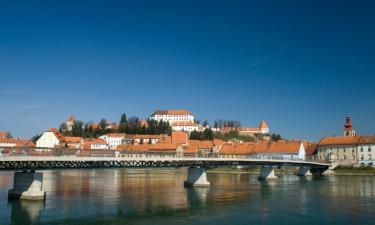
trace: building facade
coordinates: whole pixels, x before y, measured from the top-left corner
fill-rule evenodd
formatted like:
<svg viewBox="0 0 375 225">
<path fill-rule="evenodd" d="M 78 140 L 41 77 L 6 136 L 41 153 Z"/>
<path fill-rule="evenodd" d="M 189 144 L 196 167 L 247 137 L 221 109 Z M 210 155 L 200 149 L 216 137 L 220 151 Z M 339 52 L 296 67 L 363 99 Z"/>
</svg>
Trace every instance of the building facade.
<svg viewBox="0 0 375 225">
<path fill-rule="evenodd" d="M 160 121 L 168 122 L 171 124 L 175 123 L 176 122 L 194 122 L 194 118 L 193 114 L 190 111 L 186 110 L 156 110 L 150 117 L 150 119 Z"/>
<path fill-rule="evenodd" d="M 188 132 L 197 131 L 199 129 L 197 124 L 193 122 L 189 121 L 190 122 L 173 122 L 171 125 L 172 131 L 184 131 Z"/>
<path fill-rule="evenodd" d="M 318 145 L 317 150 L 317 160 L 322 161 L 329 162 L 335 165 L 349 166 L 368 165 L 375 165 L 375 136 L 356 136 L 356 132 L 353 127 L 350 117 L 347 114 L 344 126 L 344 136 L 334 137 L 325 137 L 321 139 Z"/>
<path fill-rule="evenodd" d="M 43 133 L 41 137 L 36 141 L 36 147 L 53 148 L 60 145 L 64 140 L 64 136 L 58 131 L 54 128 L 52 128 L 47 131 Z"/>
<path fill-rule="evenodd" d="M 109 149 L 115 149 L 120 145 L 125 145 L 131 143 L 131 140 L 133 140 L 125 135 L 127 134 L 121 133 L 110 133 L 103 135 L 98 138 L 105 140 L 106 144 L 108 145 Z"/>
</svg>

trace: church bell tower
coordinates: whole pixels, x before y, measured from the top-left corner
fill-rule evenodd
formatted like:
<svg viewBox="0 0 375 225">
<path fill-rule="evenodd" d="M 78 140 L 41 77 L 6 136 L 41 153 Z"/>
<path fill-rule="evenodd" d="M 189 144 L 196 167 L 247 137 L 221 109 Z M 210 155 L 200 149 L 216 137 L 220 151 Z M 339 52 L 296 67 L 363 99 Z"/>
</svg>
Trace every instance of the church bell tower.
<svg viewBox="0 0 375 225">
<path fill-rule="evenodd" d="M 346 121 L 344 127 L 344 136 L 356 136 L 356 133 L 351 122 L 351 119 L 348 113 L 346 116 Z"/>
</svg>

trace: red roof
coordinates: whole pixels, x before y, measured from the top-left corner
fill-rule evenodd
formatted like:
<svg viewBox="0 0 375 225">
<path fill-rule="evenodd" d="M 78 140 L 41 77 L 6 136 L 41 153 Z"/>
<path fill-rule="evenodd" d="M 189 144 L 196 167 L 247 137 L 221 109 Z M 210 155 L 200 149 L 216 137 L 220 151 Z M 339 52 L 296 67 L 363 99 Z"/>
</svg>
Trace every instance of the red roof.
<svg viewBox="0 0 375 225">
<path fill-rule="evenodd" d="M 229 155 L 238 154 L 250 154 L 254 151 L 256 143 L 248 142 L 244 142 L 246 143 L 227 143 L 223 145 L 222 146 L 220 150 L 220 154 L 231 154 Z"/>
<path fill-rule="evenodd" d="M 360 144 L 375 144 L 375 136 L 341 136 L 337 137 L 325 137 L 320 140 L 319 145 L 323 146 L 326 145 L 344 145 L 349 144 L 353 145 Z"/>
<path fill-rule="evenodd" d="M 108 133 L 104 135 L 107 135 L 105 136 L 112 137 L 124 137 L 127 135 L 124 133 Z"/>
<path fill-rule="evenodd" d="M 64 141 L 64 137 L 58 130 L 54 128 L 50 128 L 49 131 L 50 132 L 51 132 L 55 135 L 58 140 L 63 142 Z"/>
<path fill-rule="evenodd" d="M 174 151 L 176 150 L 178 145 L 177 144 L 169 143 L 158 143 L 154 144 L 149 144 L 131 145 L 121 145 L 117 146 L 117 150 L 136 151 Z"/>
<path fill-rule="evenodd" d="M 303 142 L 307 157 L 308 156 L 310 156 L 316 154 L 317 150 L 318 144 L 306 141 Z"/>
<path fill-rule="evenodd" d="M 172 123 L 171 127 L 172 126 L 199 126 L 195 123 L 190 121 L 183 121 L 179 122 L 176 122 Z"/>
<path fill-rule="evenodd" d="M 192 115 L 192 113 L 190 111 L 186 110 L 159 110 L 155 111 L 152 115 L 152 116 L 157 115 Z"/>
<path fill-rule="evenodd" d="M 82 139 L 81 137 L 66 136 L 65 135 L 64 140 L 65 142 L 70 143 L 80 143 Z"/>
<path fill-rule="evenodd" d="M 263 129 L 268 128 L 268 124 L 264 121 L 262 120 L 259 126 L 260 129 Z"/>
<path fill-rule="evenodd" d="M 189 140 L 188 142 L 188 146 L 195 146 L 199 149 L 212 149 L 214 145 L 213 141 L 207 141 L 193 140 Z"/>
<path fill-rule="evenodd" d="M 260 153 L 298 153 L 301 145 L 303 143 L 300 141 L 287 141 L 281 140 L 283 141 L 264 141 L 257 143 L 256 147 L 255 148 L 255 152 Z"/>
<path fill-rule="evenodd" d="M 260 132 L 260 128 L 252 128 L 240 127 L 236 129 L 237 131 L 242 132 Z"/>
<path fill-rule="evenodd" d="M 35 147 L 35 144 L 30 140 L 24 140 L 9 138 L 3 138 L 5 139 L 0 139 L 0 143 L 11 143 L 15 144 L 16 147 Z"/>
<path fill-rule="evenodd" d="M 107 142 L 103 139 L 97 138 L 98 139 L 92 138 L 90 139 L 84 139 L 84 141 L 83 148 L 86 149 L 91 149 L 92 145 L 95 144 L 105 145 L 106 143 Z"/>
<path fill-rule="evenodd" d="M 188 140 L 188 134 L 185 132 L 172 132 L 171 137 L 171 139 L 172 143 L 179 144 L 186 144 Z"/>
<path fill-rule="evenodd" d="M 320 140 L 319 145 L 339 145 L 352 144 L 354 145 L 358 143 L 359 141 L 359 137 L 355 136 L 340 136 L 338 137 L 325 137 Z"/>
<path fill-rule="evenodd" d="M 8 132 L 0 131 L 0 138 L 11 138 L 11 136 L 10 132 Z"/>
</svg>

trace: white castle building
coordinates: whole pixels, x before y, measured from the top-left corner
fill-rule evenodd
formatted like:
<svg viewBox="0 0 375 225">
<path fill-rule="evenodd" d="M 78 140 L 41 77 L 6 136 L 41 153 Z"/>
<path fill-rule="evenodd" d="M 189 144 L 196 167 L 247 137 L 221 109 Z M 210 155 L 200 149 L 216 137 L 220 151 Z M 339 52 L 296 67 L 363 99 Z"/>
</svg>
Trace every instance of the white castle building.
<svg viewBox="0 0 375 225">
<path fill-rule="evenodd" d="M 161 120 L 169 122 L 171 124 L 175 123 L 176 122 L 194 122 L 194 117 L 192 113 L 190 111 L 186 110 L 156 110 L 150 117 L 150 119 L 154 120 L 161 121 Z"/>
</svg>

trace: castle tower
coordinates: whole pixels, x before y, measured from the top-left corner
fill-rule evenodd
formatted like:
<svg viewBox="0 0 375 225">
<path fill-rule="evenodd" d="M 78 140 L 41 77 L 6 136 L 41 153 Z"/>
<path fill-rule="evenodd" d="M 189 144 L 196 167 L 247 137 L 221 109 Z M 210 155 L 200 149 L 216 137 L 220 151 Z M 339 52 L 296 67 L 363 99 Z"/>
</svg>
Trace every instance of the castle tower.
<svg viewBox="0 0 375 225">
<path fill-rule="evenodd" d="M 262 120 L 259 125 L 259 130 L 260 128 L 261 133 L 266 134 L 270 133 L 269 132 L 269 129 L 268 124 L 264 121 Z"/>
<path fill-rule="evenodd" d="M 73 126 L 75 122 L 75 118 L 71 115 L 70 115 L 66 123 L 67 131 L 71 131 Z"/>
<path fill-rule="evenodd" d="M 356 133 L 352 125 L 350 116 L 349 115 L 348 113 L 346 116 L 346 121 L 344 127 L 344 136 L 356 136 Z"/>
</svg>

